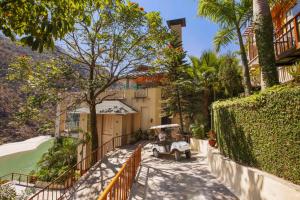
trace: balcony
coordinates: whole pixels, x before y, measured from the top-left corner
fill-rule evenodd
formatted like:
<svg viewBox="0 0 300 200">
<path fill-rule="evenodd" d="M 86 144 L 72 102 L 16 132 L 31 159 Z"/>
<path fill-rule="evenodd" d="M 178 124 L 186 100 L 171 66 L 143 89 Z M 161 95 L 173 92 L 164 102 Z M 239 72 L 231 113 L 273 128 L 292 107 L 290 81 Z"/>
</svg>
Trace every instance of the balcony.
<svg viewBox="0 0 300 200">
<path fill-rule="evenodd" d="M 286 23 L 279 29 L 275 31 L 274 36 L 274 47 L 276 59 L 276 64 L 278 65 L 282 65 L 291 64 L 300 58 L 300 43 L 299 45 L 300 37 L 299 33 L 300 23 L 300 13 L 297 14 L 297 15 Z M 250 32 L 249 29 L 247 33 L 248 39 L 248 43 L 249 47 L 248 54 L 249 64 L 251 64 L 257 61 L 258 55 L 257 47 L 255 42 L 255 38 L 253 32 L 253 28 Z"/>
<path fill-rule="evenodd" d="M 104 96 L 106 100 L 120 100 L 125 99 L 125 91 L 124 89 L 121 89 L 117 90 L 106 90 L 101 96 L 101 98 L 103 94 L 103 98 Z"/>
<path fill-rule="evenodd" d="M 135 97 L 136 98 L 144 98 L 148 97 L 148 89 L 138 89 L 136 90 L 135 91 L 135 95 L 134 93 Z"/>
</svg>

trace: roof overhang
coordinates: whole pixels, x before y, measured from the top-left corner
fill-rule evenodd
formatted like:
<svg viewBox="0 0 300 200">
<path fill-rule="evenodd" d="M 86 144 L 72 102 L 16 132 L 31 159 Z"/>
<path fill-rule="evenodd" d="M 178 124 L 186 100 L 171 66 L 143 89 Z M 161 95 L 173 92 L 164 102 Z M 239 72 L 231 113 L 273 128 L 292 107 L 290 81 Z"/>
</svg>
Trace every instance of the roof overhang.
<svg viewBox="0 0 300 200">
<path fill-rule="evenodd" d="M 113 114 L 124 115 L 137 113 L 137 111 L 131 107 L 118 100 L 106 100 L 101 103 L 96 105 L 96 114 Z M 76 109 L 70 113 L 80 113 L 78 114 L 84 113 L 89 114 L 90 112 L 89 108 L 87 107 L 83 107 Z"/>
</svg>

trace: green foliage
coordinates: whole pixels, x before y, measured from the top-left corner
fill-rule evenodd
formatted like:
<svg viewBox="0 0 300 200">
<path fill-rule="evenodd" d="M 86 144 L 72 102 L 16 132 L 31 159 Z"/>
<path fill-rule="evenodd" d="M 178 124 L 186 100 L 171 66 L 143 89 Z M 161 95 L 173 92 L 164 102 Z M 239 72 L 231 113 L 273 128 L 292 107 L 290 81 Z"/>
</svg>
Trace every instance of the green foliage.
<svg viewBox="0 0 300 200">
<path fill-rule="evenodd" d="M 190 129 L 191 127 L 192 136 L 199 139 L 205 139 L 207 138 L 206 131 L 207 131 L 206 128 L 207 122 L 204 120 L 202 115 L 197 115 L 197 117 L 194 123 L 192 125 L 191 123 Z"/>
<path fill-rule="evenodd" d="M 226 0 L 199 0 L 198 9 L 198 15 L 204 17 L 209 20 L 219 25 L 219 29 L 217 33 L 214 38 L 214 45 L 216 50 L 219 51 L 221 47 L 229 45 L 232 41 L 238 41 L 240 47 L 240 51 L 243 69 L 244 91 L 247 96 L 251 93 L 251 84 L 250 79 L 248 62 L 245 48 L 242 35 L 242 27 L 251 15 L 252 5 L 252 0 L 239 0 L 241 1 L 234 0 L 230 1 Z"/>
<path fill-rule="evenodd" d="M 77 140 L 73 138 L 57 138 L 54 143 L 53 147 L 50 148 L 47 153 L 46 152 L 38 163 L 38 170 L 35 174 L 38 178 L 39 180 L 48 182 L 52 181 L 56 178 L 61 175 L 76 164 L 77 160 L 77 148 L 78 144 L 79 144 Z"/>
<path fill-rule="evenodd" d="M 233 41 L 237 40 L 238 35 L 237 34 L 237 29 L 241 29 L 242 24 L 247 20 L 247 17 L 252 8 L 252 0 L 231 1 L 221 0 L 199 0 L 198 11 L 198 15 L 205 17 L 215 23 L 219 24 L 220 28 L 216 34 L 214 38 L 214 44 L 217 51 L 219 51 L 221 47 L 226 46 Z"/>
<path fill-rule="evenodd" d="M 217 133 L 218 144 L 222 153 L 227 156 L 236 161 L 243 164 L 258 168 L 298 184 L 300 183 L 300 173 L 299 169 L 300 163 L 300 147 L 299 143 L 300 139 L 300 108 L 299 104 L 300 94 L 300 86 L 295 84 L 276 86 L 258 94 L 243 98 L 217 102 L 213 104 L 214 125 L 214 129 Z"/>
<path fill-rule="evenodd" d="M 4 184 L 6 185 L 0 185 L 0 199 L 3 200 L 15 200 L 17 199 L 17 195 L 15 190 L 13 186 L 9 184 Z"/>
<path fill-rule="evenodd" d="M 75 86 L 74 81 L 76 75 L 70 67 L 57 59 L 53 59 L 45 61 L 34 61 L 31 57 L 21 56 L 15 59 L 10 65 L 8 70 L 7 79 L 14 84 L 19 85 L 20 91 L 25 100 L 20 107 L 18 111 L 15 115 L 15 120 L 19 125 L 31 123 L 32 121 L 41 125 L 38 131 L 42 133 L 50 132 L 54 127 L 53 119 L 49 118 L 49 116 L 54 115 L 56 103 L 60 100 L 59 93 L 70 89 Z"/>
<path fill-rule="evenodd" d="M 296 63 L 295 65 L 289 67 L 288 69 L 288 73 L 293 77 L 295 81 L 299 83 L 300 81 L 300 63 Z"/>
<path fill-rule="evenodd" d="M 242 82 L 242 78 L 241 73 L 242 75 L 240 64 L 239 66 L 239 61 L 234 54 L 227 54 L 227 55 L 221 56 L 219 59 L 219 66 L 217 76 L 218 84 L 217 89 L 219 93 L 221 92 L 223 97 L 231 97 L 238 96 L 243 90 Z"/>
<path fill-rule="evenodd" d="M 206 132 L 210 130 L 210 112 L 209 108 L 212 102 L 218 99 L 237 96 L 242 90 L 242 80 L 239 62 L 235 55 L 230 53 L 218 57 L 215 52 L 207 51 L 202 54 L 200 58 L 194 57 L 190 57 L 191 61 L 191 66 L 185 69 L 189 76 L 186 82 L 184 91 L 188 91 L 190 95 L 186 98 L 188 102 L 186 107 L 192 122 L 191 130 L 195 136 L 205 138 L 206 136 Z"/>
<path fill-rule="evenodd" d="M 185 87 L 188 75 L 184 69 L 188 67 L 186 59 L 186 52 L 182 48 L 182 44 L 178 39 L 176 33 L 173 33 L 173 37 L 171 39 L 169 46 L 164 49 L 163 54 L 164 58 L 162 62 L 163 70 L 166 75 L 163 91 L 163 100 L 164 98 L 163 107 L 166 116 L 174 115 L 179 113 L 181 127 L 183 131 L 184 127 L 183 124 L 184 102 L 184 97 Z"/>
<path fill-rule="evenodd" d="M 64 37 L 66 33 L 71 31 L 74 27 L 75 21 L 78 19 L 84 21 L 89 19 L 83 14 L 83 8 L 89 4 L 90 0 L 36 0 L 26 1 L 24 0 L 20 1 L 2 0 L 0 3 L 0 30 L 8 37 L 15 39 L 16 35 L 20 37 L 22 42 L 32 47 L 33 50 L 43 51 L 43 47 L 54 48 L 54 40 Z"/>
</svg>

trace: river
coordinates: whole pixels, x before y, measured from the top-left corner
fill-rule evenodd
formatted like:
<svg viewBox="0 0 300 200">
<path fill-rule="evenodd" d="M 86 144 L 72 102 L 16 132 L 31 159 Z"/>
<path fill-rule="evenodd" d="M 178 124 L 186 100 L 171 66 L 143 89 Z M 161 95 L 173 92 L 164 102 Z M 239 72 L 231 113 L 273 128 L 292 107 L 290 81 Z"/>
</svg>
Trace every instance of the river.
<svg viewBox="0 0 300 200">
<path fill-rule="evenodd" d="M 54 139 L 52 138 L 48 140 L 43 142 L 36 148 L 32 150 L 21 152 L 11 154 L 3 156 L 0 157 L 0 177 L 2 176 L 13 172 L 25 174 L 29 174 L 30 172 L 31 171 L 36 169 L 37 167 L 37 163 L 41 158 L 43 154 L 47 152 L 49 148 L 53 145 Z"/>
</svg>

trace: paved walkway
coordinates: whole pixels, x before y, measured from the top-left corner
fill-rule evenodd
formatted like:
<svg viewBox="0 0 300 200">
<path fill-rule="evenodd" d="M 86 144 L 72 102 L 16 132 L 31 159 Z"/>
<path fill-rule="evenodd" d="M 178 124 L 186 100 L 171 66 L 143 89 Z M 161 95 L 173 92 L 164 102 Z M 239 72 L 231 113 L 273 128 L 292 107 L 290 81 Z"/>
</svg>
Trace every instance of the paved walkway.
<svg viewBox="0 0 300 200">
<path fill-rule="evenodd" d="M 194 153 L 191 159 L 187 160 L 184 156 L 180 162 L 176 162 L 172 156 L 164 156 L 164 158 L 156 158 L 152 156 L 151 145 L 149 144 L 144 147 L 142 166 L 137 176 L 137 182 L 134 184 L 131 195 L 131 200 L 205 200 L 236 200 L 237 198 L 223 185 L 212 175 L 208 169 L 206 158 Z"/>
<path fill-rule="evenodd" d="M 107 155 L 108 157 L 99 162 L 88 171 L 78 182 L 67 195 L 68 199 L 77 200 L 95 200 L 108 184 L 121 167 L 122 165 L 132 153 L 137 146 L 138 145 L 129 145 L 131 146 L 126 146 L 119 148 Z"/>
</svg>

